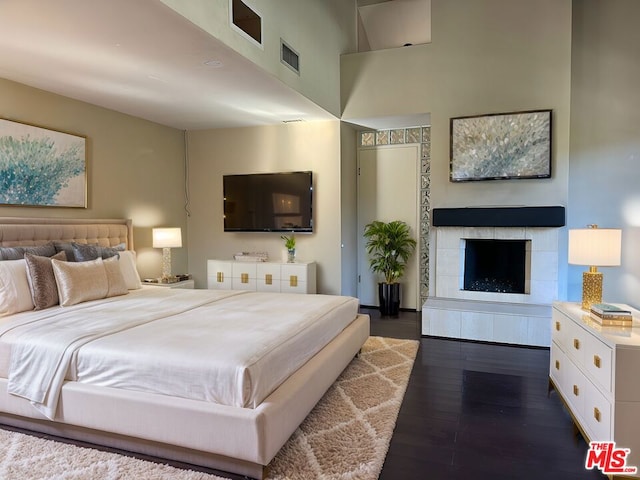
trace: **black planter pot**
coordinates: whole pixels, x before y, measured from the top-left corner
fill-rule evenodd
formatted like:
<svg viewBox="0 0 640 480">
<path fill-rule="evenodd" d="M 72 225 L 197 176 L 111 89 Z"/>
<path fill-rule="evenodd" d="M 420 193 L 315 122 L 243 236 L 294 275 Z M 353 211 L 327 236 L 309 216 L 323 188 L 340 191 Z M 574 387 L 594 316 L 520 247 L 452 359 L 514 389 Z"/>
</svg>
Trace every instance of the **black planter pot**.
<svg viewBox="0 0 640 480">
<path fill-rule="evenodd" d="M 382 316 L 398 316 L 399 312 L 400 298 L 400 284 L 398 283 L 391 284 L 383 283 L 378 284 L 380 312 Z"/>
</svg>

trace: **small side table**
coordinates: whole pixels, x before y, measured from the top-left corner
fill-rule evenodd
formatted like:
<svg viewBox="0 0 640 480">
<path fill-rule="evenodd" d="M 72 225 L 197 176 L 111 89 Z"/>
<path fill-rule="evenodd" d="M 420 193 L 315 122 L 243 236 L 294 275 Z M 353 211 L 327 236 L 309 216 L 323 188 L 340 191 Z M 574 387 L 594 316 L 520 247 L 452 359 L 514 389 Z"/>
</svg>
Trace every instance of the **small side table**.
<svg viewBox="0 0 640 480">
<path fill-rule="evenodd" d="M 186 280 L 173 283 L 166 283 L 142 282 L 143 285 L 168 288 L 175 289 L 195 289 L 195 283 L 193 279 L 189 279 L 191 280 Z"/>
</svg>

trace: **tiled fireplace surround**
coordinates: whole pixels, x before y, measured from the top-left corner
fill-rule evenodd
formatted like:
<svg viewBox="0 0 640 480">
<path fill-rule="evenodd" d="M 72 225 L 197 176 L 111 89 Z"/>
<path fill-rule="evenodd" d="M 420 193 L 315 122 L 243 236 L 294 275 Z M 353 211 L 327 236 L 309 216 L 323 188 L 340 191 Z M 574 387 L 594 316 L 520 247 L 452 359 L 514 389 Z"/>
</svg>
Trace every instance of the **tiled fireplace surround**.
<svg viewBox="0 0 640 480">
<path fill-rule="evenodd" d="M 435 282 L 435 297 L 429 296 L 422 309 L 422 334 L 434 336 L 537 346 L 550 346 L 550 334 L 551 303 L 557 298 L 558 284 L 558 227 L 486 227 L 440 226 L 436 229 Z M 529 293 L 517 294 L 463 290 L 464 248 L 464 239 L 531 240 L 527 245 L 530 250 Z"/>
</svg>

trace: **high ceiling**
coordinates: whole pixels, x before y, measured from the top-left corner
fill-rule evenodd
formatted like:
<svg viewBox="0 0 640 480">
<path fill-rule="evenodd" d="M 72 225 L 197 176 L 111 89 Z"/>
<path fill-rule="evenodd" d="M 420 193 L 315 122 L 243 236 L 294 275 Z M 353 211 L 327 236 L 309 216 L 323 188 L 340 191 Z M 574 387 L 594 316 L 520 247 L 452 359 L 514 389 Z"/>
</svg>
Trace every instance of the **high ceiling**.
<svg viewBox="0 0 640 480">
<path fill-rule="evenodd" d="M 431 0 L 358 0 L 359 28 L 359 51 L 379 50 L 420 44 L 431 43 Z"/>
<path fill-rule="evenodd" d="M 156 0 L 0 0 L 0 77 L 180 129 L 197 129 L 262 125 L 297 119 L 308 121 L 334 119 L 332 115 L 290 88 Z"/>
</svg>

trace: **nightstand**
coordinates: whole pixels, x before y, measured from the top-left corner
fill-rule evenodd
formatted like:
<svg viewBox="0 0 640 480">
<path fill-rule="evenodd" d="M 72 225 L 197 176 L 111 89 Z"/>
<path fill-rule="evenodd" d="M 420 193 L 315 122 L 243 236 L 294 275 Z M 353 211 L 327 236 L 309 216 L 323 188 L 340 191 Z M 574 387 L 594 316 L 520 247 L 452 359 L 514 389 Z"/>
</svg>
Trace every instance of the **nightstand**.
<svg viewBox="0 0 640 480">
<path fill-rule="evenodd" d="M 195 289 L 195 283 L 193 279 L 189 279 L 191 280 L 186 280 L 178 282 L 172 283 L 164 283 L 142 282 L 143 285 L 168 288 L 175 289 Z"/>
</svg>

